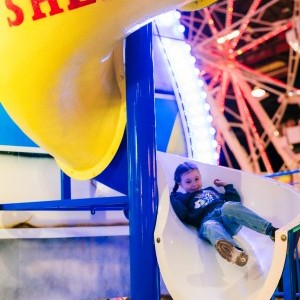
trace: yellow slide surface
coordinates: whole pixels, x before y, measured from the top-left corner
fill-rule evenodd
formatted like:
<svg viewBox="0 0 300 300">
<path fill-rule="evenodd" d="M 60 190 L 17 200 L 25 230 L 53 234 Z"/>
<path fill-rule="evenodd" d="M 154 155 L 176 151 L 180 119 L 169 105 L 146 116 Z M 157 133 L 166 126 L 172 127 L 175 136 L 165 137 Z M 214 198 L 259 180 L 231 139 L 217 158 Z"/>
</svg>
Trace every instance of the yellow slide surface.
<svg viewBox="0 0 300 300">
<path fill-rule="evenodd" d="M 29 137 L 54 157 L 62 170 L 70 176 L 77 179 L 88 179 L 97 175 L 110 163 L 118 148 L 124 132 L 126 122 L 123 44 L 124 38 L 157 15 L 190 3 L 205 6 L 216 1 L 147 0 L 7 0 L 0 3 L 0 101 L 12 118 Z"/>
</svg>

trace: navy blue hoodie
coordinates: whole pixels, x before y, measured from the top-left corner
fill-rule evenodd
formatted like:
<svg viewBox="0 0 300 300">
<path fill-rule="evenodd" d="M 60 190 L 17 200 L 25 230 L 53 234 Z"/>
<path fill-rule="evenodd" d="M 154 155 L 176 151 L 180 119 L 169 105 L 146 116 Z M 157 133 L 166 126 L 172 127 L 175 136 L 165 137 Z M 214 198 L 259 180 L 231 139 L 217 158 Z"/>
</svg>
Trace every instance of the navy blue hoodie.
<svg viewBox="0 0 300 300">
<path fill-rule="evenodd" d="M 223 204 L 228 201 L 240 202 L 241 200 L 240 196 L 232 184 L 228 184 L 224 187 L 225 193 L 218 192 L 215 188 L 211 187 L 204 188 L 197 192 L 189 193 L 183 193 L 179 192 L 171 193 L 170 197 L 172 206 L 176 214 L 181 221 L 185 223 L 193 226 L 197 228 L 200 228 L 202 222 L 205 217 L 215 209 L 222 207 Z"/>
</svg>

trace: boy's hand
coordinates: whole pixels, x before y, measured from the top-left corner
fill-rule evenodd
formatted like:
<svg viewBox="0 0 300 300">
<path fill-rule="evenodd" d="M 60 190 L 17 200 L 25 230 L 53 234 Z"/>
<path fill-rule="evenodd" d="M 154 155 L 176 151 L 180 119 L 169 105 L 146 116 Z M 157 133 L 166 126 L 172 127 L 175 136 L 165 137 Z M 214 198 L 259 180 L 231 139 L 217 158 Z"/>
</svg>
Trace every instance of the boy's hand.
<svg viewBox="0 0 300 300">
<path fill-rule="evenodd" d="M 219 179 L 215 179 L 214 182 L 214 184 L 218 187 L 224 186 L 223 187 L 226 185 L 227 185 L 227 183 Z"/>
</svg>

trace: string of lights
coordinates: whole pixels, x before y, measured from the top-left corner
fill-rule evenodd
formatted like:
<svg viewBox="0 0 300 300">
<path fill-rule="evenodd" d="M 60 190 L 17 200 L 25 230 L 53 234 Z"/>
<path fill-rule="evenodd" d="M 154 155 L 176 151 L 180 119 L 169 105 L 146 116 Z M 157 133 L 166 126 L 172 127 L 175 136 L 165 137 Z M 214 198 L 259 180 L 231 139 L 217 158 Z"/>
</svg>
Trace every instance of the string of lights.
<svg viewBox="0 0 300 300">
<path fill-rule="evenodd" d="M 191 53 L 191 47 L 184 40 L 183 34 L 185 27 L 179 22 L 180 16 L 180 12 L 176 11 L 172 11 L 158 17 L 155 22 L 159 32 L 163 32 L 165 35 L 160 35 L 161 49 L 162 53 L 166 57 L 172 78 L 172 82 L 186 137 L 188 152 L 189 157 L 202 162 L 213 164 L 217 164 L 219 156 L 217 149 L 218 144 L 215 139 L 216 131 L 212 124 L 213 118 L 210 112 L 210 105 L 206 102 L 207 97 L 206 86 L 205 82 L 199 77 L 200 71 L 195 65 L 196 59 Z M 169 34 L 165 34 L 167 31 Z"/>
</svg>

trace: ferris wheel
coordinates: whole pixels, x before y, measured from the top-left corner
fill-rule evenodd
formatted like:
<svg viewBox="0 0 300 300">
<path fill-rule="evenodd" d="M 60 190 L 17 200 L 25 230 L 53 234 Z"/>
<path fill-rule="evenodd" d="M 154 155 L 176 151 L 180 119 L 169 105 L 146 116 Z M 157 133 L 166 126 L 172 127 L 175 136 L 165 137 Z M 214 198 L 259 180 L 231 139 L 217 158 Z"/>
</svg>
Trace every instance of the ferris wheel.
<svg viewBox="0 0 300 300">
<path fill-rule="evenodd" d="M 281 128 L 288 107 L 292 105 L 299 110 L 300 102 L 300 91 L 297 87 L 297 75 L 300 52 L 298 48 L 300 41 L 300 0 L 267 0 L 222 0 L 213 5 L 198 11 L 181 13 L 180 23 L 185 26 L 185 39 L 190 46 L 201 76 L 207 84 L 208 100 L 213 118 L 213 124 L 217 131 L 218 150 L 225 165 L 256 173 L 272 172 L 299 168 L 300 154 L 293 150 Z"/>
</svg>

